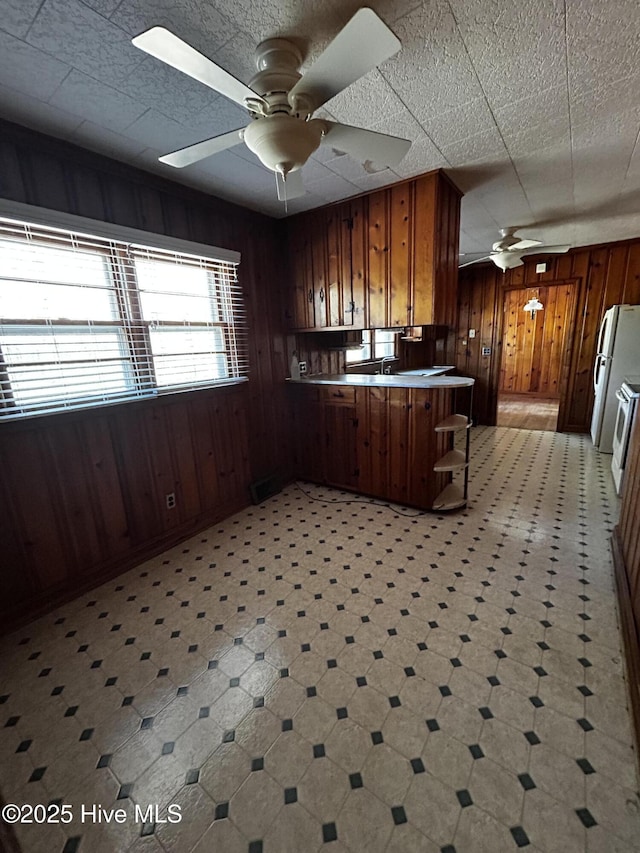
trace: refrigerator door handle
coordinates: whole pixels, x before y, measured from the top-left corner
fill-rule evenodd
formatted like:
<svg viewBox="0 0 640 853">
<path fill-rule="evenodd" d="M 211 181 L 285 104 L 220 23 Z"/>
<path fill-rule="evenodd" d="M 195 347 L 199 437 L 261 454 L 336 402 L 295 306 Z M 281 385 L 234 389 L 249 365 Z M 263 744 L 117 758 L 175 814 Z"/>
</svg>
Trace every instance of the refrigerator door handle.
<svg viewBox="0 0 640 853">
<path fill-rule="evenodd" d="M 602 365 L 603 356 L 597 354 L 595 364 L 593 377 L 594 393 L 596 393 L 600 374 L 600 369 Z"/>
</svg>

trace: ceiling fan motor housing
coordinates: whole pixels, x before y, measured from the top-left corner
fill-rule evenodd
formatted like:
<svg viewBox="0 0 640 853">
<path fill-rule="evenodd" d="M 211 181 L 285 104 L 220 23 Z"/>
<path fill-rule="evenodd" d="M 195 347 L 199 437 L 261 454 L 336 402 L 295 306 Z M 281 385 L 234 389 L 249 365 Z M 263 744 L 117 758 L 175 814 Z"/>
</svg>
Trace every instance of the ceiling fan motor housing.
<svg viewBox="0 0 640 853">
<path fill-rule="evenodd" d="M 305 121 L 283 113 L 278 113 L 255 120 L 248 125 L 244 134 L 244 141 L 249 148 L 269 170 L 285 175 L 302 167 L 321 142 L 324 128 L 322 121 Z"/>
</svg>

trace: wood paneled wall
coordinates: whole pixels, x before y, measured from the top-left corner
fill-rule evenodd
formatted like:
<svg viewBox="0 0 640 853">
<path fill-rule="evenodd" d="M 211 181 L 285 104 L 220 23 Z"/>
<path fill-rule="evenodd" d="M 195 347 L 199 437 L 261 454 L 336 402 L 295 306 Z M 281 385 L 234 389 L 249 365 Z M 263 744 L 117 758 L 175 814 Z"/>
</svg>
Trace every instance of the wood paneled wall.
<svg viewBox="0 0 640 853">
<path fill-rule="evenodd" d="M 574 322 L 575 282 L 568 282 L 562 285 L 542 286 L 534 289 L 526 288 L 509 289 L 504 292 L 503 316 L 503 342 L 499 390 L 515 393 L 528 393 L 555 398 L 559 397 L 562 384 L 562 368 L 570 354 L 570 345 Z M 543 306 L 542 310 L 532 313 L 523 311 L 523 307 L 533 295 L 537 297 Z"/>
<path fill-rule="evenodd" d="M 0 466 L 3 473 L 0 497 L 3 603 L 10 604 L 12 618 L 45 602 L 87 587 L 247 505 L 247 486 L 250 479 L 247 419 L 248 387 L 241 385 L 147 401 L 37 419 L 27 424 L 3 425 L 0 446 Z M 167 510 L 165 496 L 174 492 L 177 507 Z"/>
<path fill-rule="evenodd" d="M 474 414 L 477 421 L 486 424 L 495 424 L 502 351 L 504 291 L 509 288 L 533 288 L 576 281 L 576 306 L 574 310 L 574 330 L 558 427 L 563 431 L 587 432 L 592 410 L 592 372 L 599 325 L 606 309 L 617 303 L 640 304 L 640 237 L 638 239 L 572 250 L 565 255 L 526 257 L 524 265 L 504 273 L 491 263 L 468 267 L 460 271 L 456 363 L 461 372 L 477 379 L 474 391 Z M 549 267 L 547 273 L 537 274 L 534 266 L 543 259 L 548 260 Z M 476 338 L 468 338 L 469 329 L 476 329 Z M 482 347 L 490 347 L 490 355 L 482 355 Z"/>
<path fill-rule="evenodd" d="M 636 411 L 625 470 L 619 522 L 614 531 L 612 541 L 623 636 L 627 658 L 628 683 L 636 733 L 637 742 L 640 743 L 640 412 Z"/>
<path fill-rule="evenodd" d="M 0 425 L 2 472 L 0 574 L 5 592 L 0 607 L 14 614 L 34 611 L 52 596 L 61 596 L 137 562 L 217 518 L 226 516 L 249 502 L 249 482 L 273 474 L 286 480 L 290 474 L 288 423 L 283 380 L 287 374 L 285 339 L 282 330 L 280 255 L 282 223 L 7 122 L 0 122 L 0 197 L 238 251 L 243 255 L 239 270 L 249 325 L 249 383 L 231 388 L 194 392 L 118 407 Z M 164 493 L 176 490 L 179 506 L 169 514 L 164 508 Z"/>
</svg>

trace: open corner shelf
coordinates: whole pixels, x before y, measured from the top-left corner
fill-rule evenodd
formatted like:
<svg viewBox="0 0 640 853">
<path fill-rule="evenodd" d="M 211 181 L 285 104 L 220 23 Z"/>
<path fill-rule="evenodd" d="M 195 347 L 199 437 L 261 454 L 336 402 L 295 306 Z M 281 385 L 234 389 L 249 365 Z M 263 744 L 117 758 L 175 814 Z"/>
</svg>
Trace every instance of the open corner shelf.
<svg viewBox="0 0 640 853">
<path fill-rule="evenodd" d="M 466 506 L 468 497 L 468 474 L 470 454 L 470 428 L 472 424 L 472 395 L 469 394 L 468 414 L 456 413 L 452 414 L 441 421 L 433 428 L 436 433 L 443 433 L 448 432 L 453 433 L 452 444 L 455 440 L 455 434 L 460 431 L 466 431 L 464 450 L 453 447 L 434 463 L 433 472 L 452 472 L 464 471 L 464 479 L 462 485 L 452 482 L 448 483 L 435 499 L 432 505 L 432 510 L 441 511 L 458 509 Z"/>
<path fill-rule="evenodd" d="M 466 506 L 467 500 L 464 494 L 464 490 L 456 484 L 450 482 L 434 501 L 433 506 L 433 510 L 450 510 L 460 508 Z"/>
</svg>

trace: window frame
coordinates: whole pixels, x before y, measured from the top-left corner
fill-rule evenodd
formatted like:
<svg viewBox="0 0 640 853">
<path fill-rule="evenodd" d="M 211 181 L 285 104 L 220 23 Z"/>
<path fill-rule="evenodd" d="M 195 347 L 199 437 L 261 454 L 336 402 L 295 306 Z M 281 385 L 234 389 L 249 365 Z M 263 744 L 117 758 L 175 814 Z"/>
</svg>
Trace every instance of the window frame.
<svg viewBox="0 0 640 853">
<path fill-rule="evenodd" d="M 0 199 L 0 216 L 24 225 L 62 231 L 61 239 L 50 238 L 51 246 L 72 246 L 75 235 L 100 241 L 88 250 L 106 256 L 106 268 L 114 300 L 115 318 L 111 320 L 49 320 L 45 318 L 28 318 L 7 321 L 5 325 L 51 328 L 103 326 L 121 330 L 134 387 L 121 392 L 103 392 L 95 397 L 75 399 L 70 403 L 64 394 L 56 401 L 46 400 L 39 406 L 15 402 L 9 370 L 0 346 L 0 379 L 3 391 L 0 401 L 0 421 L 7 422 L 67 412 L 92 409 L 190 391 L 209 389 L 248 381 L 247 326 L 241 289 L 235 270 L 240 262 L 240 253 L 233 251 L 16 202 Z M 183 257 L 188 265 L 189 257 L 223 265 L 217 270 L 201 266 L 212 278 L 210 298 L 216 305 L 216 312 L 202 322 L 173 320 L 152 321 L 145 318 L 142 310 L 141 287 L 135 276 L 135 257 L 145 260 L 145 252 L 150 260 L 171 261 L 170 255 L 162 257 L 161 253 L 170 253 Z M 150 330 L 159 325 L 173 328 L 220 329 L 229 377 L 160 385 L 156 376 Z M 225 265 L 234 267 L 232 281 L 226 286 L 216 278 L 226 276 Z M 38 235 L 38 244 L 47 245 L 47 235 Z"/>
<path fill-rule="evenodd" d="M 347 368 L 351 368 L 355 366 L 379 362 L 383 358 L 398 358 L 398 343 L 397 345 L 399 331 L 395 329 L 366 329 L 362 331 L 363 339 L 361 358 L 349 360 L 348 355 L 350 351 L 347 351 L 345 362 Z M 376 356 L 376 347 L 385 345 L 386 344 L 393 343 L 393 355 Z M 393 341 L 377 341 L 376 338 L 380 332 L 392 333 L 393 337 Z M 369 340 L 365 340 L 365 335 L 368 333 Z"/>
</svg>

